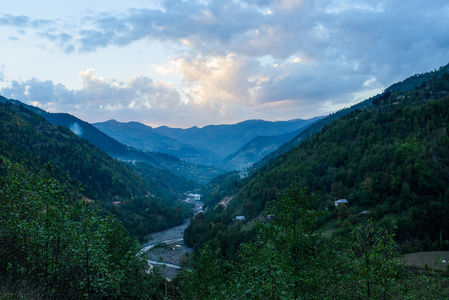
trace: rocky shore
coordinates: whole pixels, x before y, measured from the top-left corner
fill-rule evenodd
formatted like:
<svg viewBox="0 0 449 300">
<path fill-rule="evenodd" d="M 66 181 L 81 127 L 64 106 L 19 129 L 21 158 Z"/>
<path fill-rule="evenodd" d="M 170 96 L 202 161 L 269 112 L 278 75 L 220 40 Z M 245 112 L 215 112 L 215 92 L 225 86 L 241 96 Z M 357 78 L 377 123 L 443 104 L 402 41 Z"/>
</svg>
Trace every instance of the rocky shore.
<svg viewBox="0 0 449 300">
<path fill-rule="evenodd" d="M 149 264 L 153 267 L 159 268 L 162 272 L 163 276 L 170 279 L 174 278 L 181 268 L 179 265 L 179 257 L 183 254 L 188 254 L 194 250 L 186 246 L 183 241 L 184 230 L 189 226 L 190 219 L 185 219 L 183 224 L 163 231 L 152 234 L 148 242 L 143 245 L 142 250 L 143 252 L 147 253 Z M 187 199 L 185 201 L 195 205 L 194 213 L 201 211 L 202 204 L 200 200 L 200 195 L 196 194 L 190 194 L 186 194 Z"/>
</svg>

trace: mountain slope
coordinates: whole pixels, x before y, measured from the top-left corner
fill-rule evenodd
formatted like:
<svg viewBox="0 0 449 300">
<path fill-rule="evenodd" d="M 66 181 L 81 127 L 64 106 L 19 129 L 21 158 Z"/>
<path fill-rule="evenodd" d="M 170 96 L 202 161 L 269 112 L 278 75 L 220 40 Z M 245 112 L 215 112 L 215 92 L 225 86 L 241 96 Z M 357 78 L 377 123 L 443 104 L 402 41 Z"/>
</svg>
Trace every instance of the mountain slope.
<svg viewBox="0 0 449 300">
<path fill-rule="evenodd" d="M 208 166 L 196 165 L 185 162 L 176 157 L 169 154 L 154 152 L 143 152 L 131 147 L 127 147 L 94 126 L 71 115 L 63 113 L 59 114 L 41 112 L 40 114 L 54 125 L 61 125 L 79 134 L 79 136 L 88 140 L 96 146 L 110 155 L 122 161 L 129 162 L 143 162 L 153 167 L 171 172 L 177 175 L 179 181 L 185 186 L 186 179 L 192 180 L 196 182 L 203 183 L 224 172 L 214 167 Z M 166 181 L 174 182 L 168 175 Z M 178 177 L 180 176 L 185 177 L 185 179 Z M 160 172 L 158 174 L 165 174 Z"/>
<path fill-rule="evenodd" d="M 1 150 L 1 156 L 13 162 L 26 162 L 34 172 L 40 169 L 47 163 L 51 161 L 54 175 L 60 180 L 68 180 L 73 186 L 78 181 L 82 183 L 85 189 L 85 195 L 90 198 L 104 200 L 115 196 L 124 197 L 141 196 L 147 193 L 148 187 L 134 172 L 95 147 L 86 140 L 80 139 L 69 130 L 61 126 L 57 127 L 50 124 L 42 117 L 33 113 L 22 106 L 16 106 L 12 104 L 1 104 L 0 119 L 3 129 L 0 133 L 2 143 Z"/>
<path fill-rule="evenodd" d="M 251 219 L 259 215 L 268 201 L 275 201 L 278 191 L 285 191 L 293 181 L 300 187 L 307 187 L 310 193 L 320 193 L 321 209 L 328 208 L 327 218 L 338 218 L 343 230 L 359 222 L 358 212 L 368 210 L 371 218 L 384 228 L 395 231 L 397 240 L 403 243 L 404 251 L 421 251 L 449 247 L 448 217 L 449 211 L 449 124 L 449 67 L 445 66 L 438 71 L 419 75 L 426 79 L 412 90 L 401 91 L 398 86 L 366 101 L 373 103 L 363 108 L 355 109 L 325 126 L 315 134 L 254 172 L 240 183 L 232 182 L 224 183 L 220 190 L 216 188 L 212 192 L 228 198 L 225 210 L 222 206 L 208 210 L 205 220 L 232 220 L 232 216 L 241 215 Z M 349 215 L 339 215 L 333 201 L 341 198 L 348 199 L 350 207 Z M 240 186 L 239 191 L 235 193 L 235 186 Z"/>
<path fill-rule="evenodd" d="M 263 158 L 253 165 L 254 169 L 261 168 L 277 157 L 289 151 L 303 141 L 306 140 L 314 134 L 318 132 L 325 126 L 357 109 L 362 109 L 370 105 L 374 100 L 389 97 L 391 92 L 404 92 L 411 91 L 422 86 L 425 82 L 431 80 L 433 76 L 439 78 L 448 71 L 448 66 L 444 66 L 434 71 L 421 74 L 416 74 L 400 82 L 395 83 L 386 89 L 384 94 L 375 96 L 347 108 L 342 109 L 312 124 L 301 132 L 294 138 L 290 141 L 284 144 Z"/>
<path fill-rule="evenodd" d="M 306 186 L 312 191 L 322 191 L 324 201 L 347 197 L 351 204 L 372 209 L 383 205 L 388 212 L 407 212 L 414 206 L 419 210 L 412 214 L 416 232 L 426 232 L 434 241 L 438 236 L 437 232 L 447 224 L 439 217 L 443 212 L 441 208 L 448 205 L 449 190 L 446 184 L 449 180 L 449 137 L 448 133 L 449 115 L 449 76 L 446 72 L 439 80 L 435 76 L 428 83 L 412 92 L 392 93 L 387 92 L 381 100 L 377 98 L 372 105 L 362 110 L 356 110 L 326 127 L 316 135 L 274 162 L 265 170 L 258 173 L 241 192 L 240 198 L 253 203 L 255 207 L 263 207 L 266 202 L 274 197 L 270 190 L 281 190 L 287 187 L 291 181 L 296 181 L 301 186 Z M 424 216 L 433 222 L 429 223 L 422 219 Z"/>
<path fill-rule="evenodd" d="M 98 129 L 92 125 L 67 113 L 49 113 L 36 107 L 28 105 L 16 100 L 8 99 L 1 97 L 0 103 L 4 103 L 8 102 L 18 106 L 22 106 L 42 116 L 51 123 L 56 126 L 60 125 L 69 129 L 80 137 L 87 140 L 100 149 L 104 151 L 113 157 L 127 163 L 138 161 L 147 164 L 149 168 L 153 167 L 175 173 L 165 178 L 165 180 L 172 183 L 180 182 L 179 186 L 185 186 L 188 181 L 194 181 L 200 183 L 204 183 L 210 180 L 225 171 L 209 166 L 196 165 L 187 163 L 174 156 L 162 153 L 154 152 L 143 152 L 133 148 L 124 145 Z M 179 187 L 172 186 L 171 189 L 166 190 L 166 194 L 171 194 L 170 190 L 179 192 L 183 192 L 186 190 L 180 191 Z M 160 176 L 166 173 L 152 169 Z M 175 182 L 173 178 L 179 179 Z M 193 187 L 196 185 L 189 184 Z"/>
<path fill-rule="evenodd" d="M 302 128 L 294 132 L 288 133 L 282 135 L 272 136 L 259 136 L 255 138 L 250 141 L 236 152 L 230 155 L 221 161 L 219 167 L 229 170 L 243 170 L 251 167 L 254 163 L 259 161 L 277 149 L 282 145 L 296 136 L 304 129 Z"/>
<path fill-rule="evenodd" d="M 214 165 L 228 170 L 243 169 L 251 165 L 268 153 L 272 151 L 298 133 L 302 129 L 321 118 L 317 117 L 309 120 L 298 120 L 271 122 L 259 120 L 252 120 L 230 125 L 213 125 L 202 128 L 193 127 L 186 129 L 163 127 L 154 128 L 136 122 L 122 123 L 112 120 L 106 122 L 93 124 L 99 129 L 121 142 L 142 150 L 151 150 L 171 154 L 191 163 L 199 163 L 207 165 Z M 246 144 L 261 136 L 265 136 L 265 138 L 255 140 L 251 147 Z M 238 152 L 240 148 L 247 146 L 242 152 Z M 296 132 L 296 134 L 286 134 Z"/>
<path fill-rule="evenodd" d="M 189 163 L 203 165 L 215 165 L 222 159 L 212 151 L 179 141 L 173 138 L 168 137 L 155 133 L 155 130 L 149 126 L 136 122 L 121 123 L 114 120 L 110 120 L 108 121 L 94 124 L 94 126 L 103 132 L 124 144 L 131 146 L 143 151 L 166 153 L 177 157 Z"/>
<path fill-rule="evenodd" d="M 159 230 L 182 223 L 189 214 L 189 208 L 174 201 L 178 199 L 177 193 L 185 192 L 184 187 L 176 180 L 176 176 L 166 176 L 172 180 L 167 182 L 168 187 L 164 188 L 149 181 L 145 181 L 135 172 L 123 163 L 113 158 L 93 145 L 89 141 L 80 138 L 63 126 L 54 126 L 41 116 L 29 110 L 24 106 L 10 103 L 2 96 L 0 107 L 0 162 L 0 172 L 7 166 L 16 163 L 22 164 L 27 170 L 42 176 L 49 176 L 63 183 L 68 183 L 73 193 L 77 194 L 81 185 L 81 192 L 86 201 L 99 208 L 101 213 L 116 216 L 127 228 L 133 235 L 142 241 L 149 232 Z M 120 210 L 112 202 L 120 202 Z M 163 196 L 169 192 L 177 196 Z M 160 174 L 152 172 L 152 177 Z M 182 191 L 178 191 L 178 187 L 183 187 Z M 150 206 L 152 210 L 144 211 Z M 138 172 L 150 172 L 145 170 Z"/>
<path fill-rule="evenodd" d="M 176 139 L 183 142 L 188 143 L 211 150 L 223 158 L 237 151 L 252 139 L 261 136 L 271 136 L 280 135 L 288 132 L 292 132 L 315 121 L 315 119 L 305 120 L 298 119 L 296 120 L 271 122 L 260 120 L 250 120 L 231 125 L 210 125 L 202 128 L 194 127 L 186 129 L 163 127 L 154 128 L 154 131 L 159 134 Z"/>
</svg>

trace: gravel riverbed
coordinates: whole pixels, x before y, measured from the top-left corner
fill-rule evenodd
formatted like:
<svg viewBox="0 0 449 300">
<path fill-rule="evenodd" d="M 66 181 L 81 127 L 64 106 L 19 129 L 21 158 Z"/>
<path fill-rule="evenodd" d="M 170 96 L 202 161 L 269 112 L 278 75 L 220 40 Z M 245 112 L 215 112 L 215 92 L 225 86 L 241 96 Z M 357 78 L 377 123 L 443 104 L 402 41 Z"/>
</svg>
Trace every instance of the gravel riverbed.
<svg viewBox="0 0 449 300">
<path fill-rule="evenodd" d="M 163 263 L 179 266 L 179 258 L 183 253 L 186 254 L 193 252 L 193 249 L 185 246 L 183 239 L 184 231 L 187 227 L 189 225 L 190 219 L 185 219 L 183 224 L 163 231 L 151 234 L 149 241 L 143 245 L 142 250 L 148 254 L 150 262 L 151 261 Z M 161 268 L 163 276 L 170 279 L 174 278 L 180 269 L 168 266 L 159 266 L 157 267 Z M 193 200 L 186 200 L 196 205 L 195 213 L 200 211 L 202 204 L 199 200 L 199 195 L 189 195 L 194 196 Z M 170 247 L 153 247 L 162 243 L 166 244 Z"/>
</svg>

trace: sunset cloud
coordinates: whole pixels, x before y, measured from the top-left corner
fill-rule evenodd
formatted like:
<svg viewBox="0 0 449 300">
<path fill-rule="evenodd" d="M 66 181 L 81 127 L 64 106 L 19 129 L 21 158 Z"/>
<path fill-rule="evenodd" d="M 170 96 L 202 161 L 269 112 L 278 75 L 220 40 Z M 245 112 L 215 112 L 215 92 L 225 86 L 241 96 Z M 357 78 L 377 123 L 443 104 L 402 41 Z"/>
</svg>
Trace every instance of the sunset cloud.
<svg viewBox="0 0 449 300">
<path fill-rule="evenodd" d="M 448 63 L 449 43 L 449 4 L 445 1 L 431 1 L 413 0 L 404 5 L 403 1 L 303 0 L 178 1 L 162 0 L 151 6 L 142 6 L 141 2 L 130 0 L 130 7 L 116 6 L 110 10 L 92 4 L 67 18 L 51 17 L 47 15 L 6 13 L 0 16 L 0 29 L 9 30 L 2 41 L 11 45 L 29 57 L 25 63 L 38 66 L 31 77 L 25 73 L 15 77 L 7 75 L 22 63 L 5 46 L 0 51 L 0 64 L 6 65 L 0 72 L 1 92 L 21 100 L 34 101 L 48 108 L 62 110 L 70 108 L 70 112 L 87 119 L 101 115 L 105 120 L 122 112 L 122 120 L 133 120 L 164 124 L 179 122 L 179 127 L 212 123 L 240 121 L 245 118 L 280 119 L 306 117 L 330 112 L 352 104 L 363 96 L 380 92 L 391 84 L 414 74 L 427 71 Z M 65 66 L 73 82 L 60 81 L 58 76 L 44 73 L 45 65 L 59 64 Z M 102 71 L 102 77 L 95 76 L 93 69 Z M 28 52 L 34 43 L 36 48 Z"/>
</svg>

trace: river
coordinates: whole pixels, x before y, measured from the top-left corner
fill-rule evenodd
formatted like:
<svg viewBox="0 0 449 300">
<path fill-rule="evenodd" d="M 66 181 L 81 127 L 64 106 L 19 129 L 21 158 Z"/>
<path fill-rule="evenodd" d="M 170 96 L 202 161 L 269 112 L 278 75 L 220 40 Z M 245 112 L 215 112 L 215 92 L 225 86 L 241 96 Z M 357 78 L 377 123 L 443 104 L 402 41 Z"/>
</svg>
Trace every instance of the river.
<svg viewBox="0 0 449 300">
<path fill-rule="evenodd" d="M 183 238 L 184 231 L 189 224 L 190 220 L 189 218 L 184 220 L 184 224 L 158 232 L 152 234 L 150 240 L 142 246 L 142 251 L 148 254 L 149 257 L 148 262 L 151 268 L 157 265 L 166 266 L 163 269 L 164 276 L 168 278 L 173 278 L 177 272 L 176 270 L 182 268 L 178 265 L 180 254 L 187 253 L 194 251 L 186 246 L 184 245 Z M 202 209 L 202 205 L 201 198 L 199 194 L 186 193 L 184 201 L 194 204 L 194 215 L 203 210 Z M 154 247 L 159 244 L 166 244 L 170 247 Z"/>
</svg>

